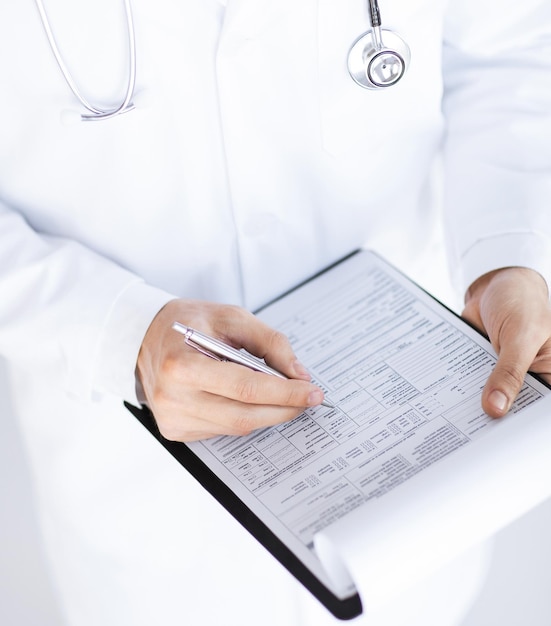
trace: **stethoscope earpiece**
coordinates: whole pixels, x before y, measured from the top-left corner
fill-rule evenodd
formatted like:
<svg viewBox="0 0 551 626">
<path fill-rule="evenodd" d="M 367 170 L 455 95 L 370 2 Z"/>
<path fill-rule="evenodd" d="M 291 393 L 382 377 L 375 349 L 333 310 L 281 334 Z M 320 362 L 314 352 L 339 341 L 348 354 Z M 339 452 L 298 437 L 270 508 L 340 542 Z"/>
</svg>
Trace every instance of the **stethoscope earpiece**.
<svg viewBox="0 0 551 626">
<path fill-rule="evenodd" d="M 377 0 L 368 0 L 372 29 L 361 35 L 353 44 L 348 55 L 348 69 L 351 76 L 356 83 L 365 89 L 378 89 L 385 88 L 395 85 L 405 73 L 409 65 L 410 59 L 410 50 L 407 44 L 398 34 L 393 31 L 381 28 L 380 15 Z"/>
</svg>

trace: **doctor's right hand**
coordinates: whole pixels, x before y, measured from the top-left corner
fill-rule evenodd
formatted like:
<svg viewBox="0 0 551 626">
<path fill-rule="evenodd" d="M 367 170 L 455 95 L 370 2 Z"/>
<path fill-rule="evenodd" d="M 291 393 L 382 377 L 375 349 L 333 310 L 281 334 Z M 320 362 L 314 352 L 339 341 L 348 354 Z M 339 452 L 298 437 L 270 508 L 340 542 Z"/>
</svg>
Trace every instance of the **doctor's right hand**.
<svg viewBox="0 0 551 626">
<path fill-rule="evenodd" d="M 137 373 L 148 405 L 154 415 L 161 434 L 169 440 L 190 441 L 221 435 L 245 435 L 257 429 L 288 421 L 299 415 L 305 408 L 320 405 L 324 398 L 322 390 L 310 382 L 310 375 L 298 361 L 286 337 L 268 326 L 240 307 L 193 300 L 177 299 L 166 304 L 153 320 L 144 337 L 137 361 Z M 181 334 L 172 329 L 172 324 L 176 321 L 217 338 L 238 349 L 243 348 L 287 376 L 288 380 L 257 372 L 238 364 L 211 359 L 186 344 Z"/>
</svg>

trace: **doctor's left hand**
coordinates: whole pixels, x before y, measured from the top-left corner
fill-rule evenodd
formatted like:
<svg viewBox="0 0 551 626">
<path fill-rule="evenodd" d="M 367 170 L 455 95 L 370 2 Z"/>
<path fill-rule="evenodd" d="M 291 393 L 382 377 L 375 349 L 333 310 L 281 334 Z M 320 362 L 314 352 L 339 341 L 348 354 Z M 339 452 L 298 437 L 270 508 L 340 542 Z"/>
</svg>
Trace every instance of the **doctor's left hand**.
<svg viewBox="0 0 551 626">
<path fill-rule="evenodd" d="M 467 293 L 463 317 L 485 333 L 489 338 L 498 356 L 498 361 L 483 390 L 482 405 L 486 413 L 493 417 L 500 417 L 506 414 L 521 388 L 527 371 L 539 373 L 545 381 L 551 383 L 551 309 L 547 285 L 541 275 L 530 269 L 518 267 L 510 267 L 487 273 L 472 284 Z"/>
<path fill-rule="evenodd" d="M 173 300 L 164 306 L 155 317 L 145 335 L 138 358 L 137 371 L 148 405 L 154 415 L 161 434 L 169 440 L 190 441 L 220 435 L 245 435 L 256 429 L 288 421 L 299 415 L 307 407 L 319 405 L 323 400 L 323 390 L 310 382 L 310 375 L 298 361 L 286 337 L 268 326 L 243 308 L 195 300 Z M 220 339 L 238 349 L 244 348 L 287 376 L 287 380 L 254 371 L 241 365 L 211 359 L 186 344 L 182 336 L 171 328 L 174 321 L 178 321 L 197 330 Z"/>
</svg>

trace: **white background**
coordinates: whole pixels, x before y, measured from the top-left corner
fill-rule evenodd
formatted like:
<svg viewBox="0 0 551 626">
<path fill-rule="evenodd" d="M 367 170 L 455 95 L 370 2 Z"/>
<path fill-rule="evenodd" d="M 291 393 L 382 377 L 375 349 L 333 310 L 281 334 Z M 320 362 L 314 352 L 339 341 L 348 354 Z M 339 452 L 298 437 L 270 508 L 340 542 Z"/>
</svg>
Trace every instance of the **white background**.
<svg viewBox="0 0 551 626">
<path fill-rule="evenodd" d="M 0 413 L 1 419 L 0 456 L 0 496 L 2 504 L 0 519 L 0 624 L 7 626 L 67 626 L 58 608 L 42 550 L 32 502 L 32 488 L 25 461 L 25 454 L 9 404 L 9 396 L 3 376 L 0 361 Z M 551 622 L 551 595 L 549 591 L 551 570 L 551 502 L 547 502 L 500 533 L 497 538 L 494 560 L 488 580 L 479 598 L 462 626 L 549 626 Z"/>
</svg>

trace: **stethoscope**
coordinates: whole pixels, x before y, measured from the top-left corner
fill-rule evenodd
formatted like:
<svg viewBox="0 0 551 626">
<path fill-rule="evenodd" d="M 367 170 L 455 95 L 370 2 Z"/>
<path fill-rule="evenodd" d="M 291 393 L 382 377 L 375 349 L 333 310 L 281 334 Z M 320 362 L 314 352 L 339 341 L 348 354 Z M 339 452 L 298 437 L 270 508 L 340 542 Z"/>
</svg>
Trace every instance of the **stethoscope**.
<svg viewBox="0 0 551 626">
<path fill-rule="evenodd" d="M 135 108 L 133 103 L 136 75 L 136 56 L 135 33 L 130 0 L 123 0 L 124 4 L 127 27 L 127 31 L 129 50 L 129 72 L 126 90 L 124 98 L 120 105 L 110 109 L 103 109 L 90 103 L 81 93 L 66 65 L 60 52 L 47 16 L 42 0 L 35 0 L 48 41 L 62 74 L 73 94 L 87 111 L 79 115 L 72 111 L 62 111 L 62 118 L 69 122 L 76 118 L 85 121 L 95 121 L 109 119 L 130 111 Z"/>
<path fill-rule="evenodd" d="M 372 90 L 385 89 L 394 85 L 402 78 L 406 71 L 410 60 L 410 51 L 408 46 L 398 34 L 390 30 L 381 28 L 381 18 L 377 0 L 367 0 L 371 29 L 359 37 L 353 44 L 349 51 L 347 62 L 349 72 L 354 81 L 361 87 Z M 73 94 L 87 111 L 79 115 L 81 121 L 95 121 L 109 119 L 130 111 L 135 108 L 133 101 L 136 77 L 136 56 L 135 31 L 130 0 L 123 0 L 125 11 L 129 52 L 129 72 L 126 93 L 120 105 L 110 109 L 104 109 L 93 105 L 83 96 L 68 69 L 59 50 L 42 0 L 35 0 L 48 41 L 61 72 Z M 65 112 L 68 119 L 76 117 L 74 112 Z"/>
<path fill-rule="evenodd" d="M 357 39 L 349 50 L 347 62 L 349 72 L 354 81 L 362 87 L 373 90 L 388 88 L 398 83 L 405 73 L 410 61 L 410 49 L 404 40 L 396 33 L 390 30 L 381 28 L 381 18 L 377 0 L 368 0 L 369 17 L 372 28 Z"/>
</svg>

